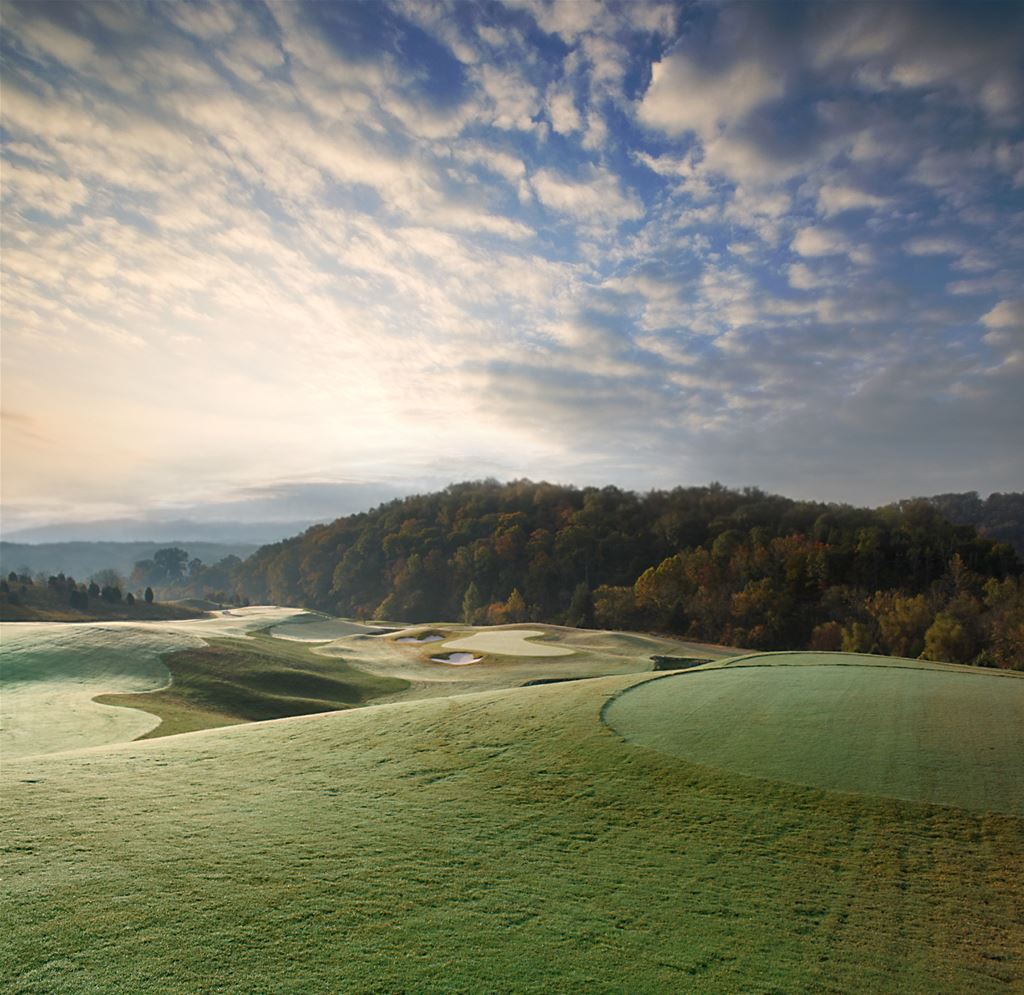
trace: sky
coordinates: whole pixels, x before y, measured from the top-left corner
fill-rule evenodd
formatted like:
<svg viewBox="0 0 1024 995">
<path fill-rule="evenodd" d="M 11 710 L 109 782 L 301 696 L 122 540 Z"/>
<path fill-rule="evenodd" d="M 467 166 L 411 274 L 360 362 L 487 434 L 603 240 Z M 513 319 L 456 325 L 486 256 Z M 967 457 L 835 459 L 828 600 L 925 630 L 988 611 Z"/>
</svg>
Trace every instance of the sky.
<svg viewBox="0 0 1024 995">
<path fill-rule="evenodd" d="M 1022 489 L 1024 462 L 1024 3 L 843 3 L 342 3 L 33 2 L 3 3 L 2 338 L 4 528 L 137 515 L 276 519 L 331 518 L 347 493 L 409 492 L 487 476 L 646 488 L 721 482 L 805 497 L 872 505 L 915 494 Z"/>
</svg>

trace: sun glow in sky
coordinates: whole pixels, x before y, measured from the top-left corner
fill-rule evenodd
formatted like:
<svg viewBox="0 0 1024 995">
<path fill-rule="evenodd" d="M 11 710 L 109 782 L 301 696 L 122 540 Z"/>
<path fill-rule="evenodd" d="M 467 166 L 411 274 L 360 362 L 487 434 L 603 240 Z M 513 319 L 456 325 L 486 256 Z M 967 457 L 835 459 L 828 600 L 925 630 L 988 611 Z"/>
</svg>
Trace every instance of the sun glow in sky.
<svg viewBox="0 0 1024 995">
<path fill-rule="evenodd" d="M 646 488 L 722 480 L 804 496 L 868 503 L 936 491 L 1019 489 L 1024 481 L 1024 8 L 1020 3 L 509 3 L 3 3 L 3 495 L 7 525 L 209 505 L 245 513 L 252 495 L 281 497 L 338 482 L 384 483 L 408 489 L 491 475 Z"/>
</svg>

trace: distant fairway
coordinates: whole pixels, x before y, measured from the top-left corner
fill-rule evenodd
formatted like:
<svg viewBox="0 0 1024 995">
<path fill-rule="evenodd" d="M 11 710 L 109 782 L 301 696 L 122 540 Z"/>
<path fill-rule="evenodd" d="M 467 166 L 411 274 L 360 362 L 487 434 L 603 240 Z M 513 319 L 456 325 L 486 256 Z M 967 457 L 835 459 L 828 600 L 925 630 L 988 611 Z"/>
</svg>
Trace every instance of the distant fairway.
<svg viewBox="0 0 1024 995">
<path fill-rule="evenodd" d="M 5 762 L 19 756 L 121 742 L 141 736 L 159 724 L 159 718 L 147 712 L 99 705 L 91 699 L 104 692 L 140 692 L 158 689 L 170 682 L 170 673 L 160 658 L 163 653 L 195 644 L 200 646 L 202 641 L 180 634 L 137 627 L 115 628 L 99 624 L 39 623 L 3 623 L 0 633 L 0 754 Z"/>
<path fill-rule="evenodd" d="M 937 667 L 913 661 L 867 659 L 850 656 L 768 654 L 716 668 L 697 670 L 642 684 L 614 700 L 605 710 L 605 722 L 630 742 L 702 764 L 750 775 L 808 785 L 1024 815 L 1024 680 L 1008 674 Z"/>
<path fill-rule="evenodd" d="M 161 716 L 145 709 L 157 700 L 146 693 L 165 687 L 171 680 L 171 672 L 163 661 L 164 655 L 205 646 L 203 637 L 244 635 L 252 629 L 296 615 L 296 609 L 256 607 L 221 612 L 208 618 L 160 622 L 0 623 L 0 756 L 5 761 L 22 756 L 125 742 L 150 733 L 160 725 Z M 120 707 L 94 700 L 104 694 L 130 694 L 134 708 Z"/>
<path fill-rule="evenodd" d="M 464 650 L 510 656 L 541 657 L 572 655 L 573 649 L 566 647 L 538 641 L 545 636 L 545 631 L 537 629 L 502 629 L 493 631 L 483 630 L 469 636 L 446 642 L 443 648 L 451 650 Z"/>
<path fill-rule="evenodd" d="M 388 630 L 343 619 L 313 614 L 302 614 L 286 620 L 272 628 L 270 632 L 274 637 L 306 642 L 327 642 L 355 634 L 372 634 Z"/>
</svg>

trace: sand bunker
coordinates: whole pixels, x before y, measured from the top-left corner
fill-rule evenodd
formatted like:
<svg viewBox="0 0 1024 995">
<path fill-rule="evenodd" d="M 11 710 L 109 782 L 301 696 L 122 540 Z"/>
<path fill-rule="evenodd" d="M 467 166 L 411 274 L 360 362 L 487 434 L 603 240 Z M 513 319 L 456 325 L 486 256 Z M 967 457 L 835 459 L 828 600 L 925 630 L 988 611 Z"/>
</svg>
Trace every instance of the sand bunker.
<svg viewBox="0 0 1024 995">
<path fill-rule="evenodd" d="M 423 644 L 437 642 L 441 641 L 444 637 L 440 635 L 431 634 L 419 637 L 403 637 L 395 639 L 394 642 L 404 644 Z"/>
<path fill-rule="evenodd" d="M 573 650 L 549 643 L 532 643 L 527 640 L 544 636 L 545 632 L 538 630 L 483 630 L 469 636 L 444 643 L 444 649 L 465 650 L 509 656 L 542 657 L 565 656 L 573 654 Z"/>
<path fill-rule="evenodd" d="M 472 653 L 462 652 L 456 652 L 441 656 L 430 657 L 431 661 L 434 662 L 458 666 L 463 666 L 481 662 L 482 657 L 475 657 Z"/>
</svg>

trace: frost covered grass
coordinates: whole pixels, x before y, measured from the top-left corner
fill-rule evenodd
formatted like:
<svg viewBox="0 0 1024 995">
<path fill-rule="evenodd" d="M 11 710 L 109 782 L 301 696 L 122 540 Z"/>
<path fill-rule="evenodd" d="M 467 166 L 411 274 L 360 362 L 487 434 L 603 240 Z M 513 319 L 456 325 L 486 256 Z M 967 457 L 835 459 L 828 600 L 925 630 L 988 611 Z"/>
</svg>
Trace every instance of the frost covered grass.
<svg viewBox="0 0 1024 995">
<path fill-rule="evenodd" d="M 508 656 L 539 657 L 564 656 L 571 655 L 574 651 L 568 647 L 539 642 L 546 635 L 542 629 L 494 629 L 478 631 L 469 636 L 446 642 L 443 648 L 451 650 L 464 650 Z"/>
<path fill-rule="evenodd" d="M 6 624 L 0 656 L 0 750 L 9 757 L 103 745 L 230 724 L 351 707 L 373 700 L 395 700 L 517 686 L 532 680 L 636 672 L 651 669 L 651 654 L 678 651 L 683 644 L 647 637 L 559 628 L 475 630 L 460 626 L 402 629 L 389 636 L 370 626 L 287 608 L 255 606 L 221 611 L 200 619 L 146 623 Z M 443 662 L 474 666 L 445 666 L 431 661 L 430 645 L 450 637 L 492 637 L 490 644 L 561 653 L 564 659 L 469 653 Z M 532 641 L 536 634 L 545 637 L 542 645 Z"/>
<path fill-rule="evenodd" d="M 166 688 L 152 693 L 104 695 L 98 700 L 103 704 L 144 710 L 160 718 L 160 724 L 146 733 L 146 737 L 166 736 L 203 729 L 355 707 L 380 696 L 400 692 L 408 686 L 406 681 L 364 672 L 337 658 L 324 657 L 302 641 L 276 639 L 262 632 L 246 638 L 210 638 L 205 644 L 165 655 L 164 661 L 173 679 Z"/>
<path fill-rule="evenodd" d="M 289 992 L 329 991 L 932 992 L 1006 992 L 1024 985 L 1024 821 L 1011 816 L 803 787 L 712 768 L 627 742 L 601 722 L 608 698 L 647 678 L 634 675 L 409 702 L 262 723 L 4 765 L 0 825 L 6 864 L 0 890 L 7 926 L 0 936 L 5 991 L 53 995 L 150 991 Z M 672 677 L 647 686 L 672 689 Z"/>
<path fill-rule="evenodd" d="M 614 700 L 603 713 L 609 726 L 633 743 L 707 765 L 761 777 L 838 790 L 890 796 L 1024 816 L 1024 765 L 1009 759 L 1024 757 L 1024 675 L 887 658 L 888 663 L 841 654 L 764 654 L 734 661 L 719 669 L 696 669 L 638 686 Z"/>
<path fill-rule="evenodd" d="M 329 642 L 352 634 L 374 634 L 388 630 L 347 620 L 311 613 L 293 616 L 269 630 L 272 635 L 278 638 L 307 642 Z"/>
<path fill-rule="evenodd" d="M 153 731 L 161 720 L 148 706 L 147 692 L 167 685 L 172 675 L 162 659 L 166 654 L 204 647 L 204 637 L 243 636 L 253 629 L 295 615 L 295 609 L 257 607 L 222 612 L 206 618 L 176 621 L 79 623 L 0 623 L 0 754 L 4 759 L 128 741 Z M 119 708 L 93 699 L 105 693 L 129 693 L 135 695 L 136 708 Z"/>
</svg>

